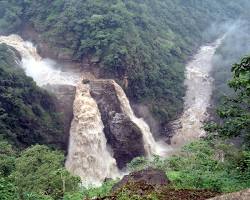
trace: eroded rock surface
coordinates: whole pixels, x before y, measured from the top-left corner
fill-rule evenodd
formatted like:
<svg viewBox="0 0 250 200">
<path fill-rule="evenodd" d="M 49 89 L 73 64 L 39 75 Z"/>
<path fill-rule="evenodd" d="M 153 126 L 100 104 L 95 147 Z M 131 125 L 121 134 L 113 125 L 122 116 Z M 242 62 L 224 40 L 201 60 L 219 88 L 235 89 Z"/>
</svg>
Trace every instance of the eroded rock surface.
<svg viewBox="0 0 250 200">
<path fill-rule="evenodd" d="M 105 126 L 104 130 L 108 143 L 113 150 L 115 160 L 116 159 L 118 167 L 121 169 L 125 167 L 132 159 L 136 157 L 145 155 L 145 152 L 143 140 L 143 134 L 139 128 L 128 116 L 124 114 L 121 108 L 120 102 L 117 96 L 115 88 L 112 80 L 93 80 L 89 82 L 91 90 L 91 95 L 96 101 L 101 114 L 102 121 Z"/>
<path fill-rule="evenodd" d="M 47 85 L 43 87 L 55 96 L 56 96 L 56 107 L 57 111 L 61 114 L 63 122 L 64 134 L 65 132 L 63 140 L 64 142 L 64 149 L 67 150 L 69 134 L 69 131 L 71 126 L 71 122 L 73 118 L 73 103 L 75 98 L 76 90 L 75 86 L 67 85 Z"/>
<path fill-rule="evenodd" d="M 166 175 L 164 171 L 156 169 L 150 168 L 147 169 L 131 173 L 128 175 L 124 176 L 122 180 L 113 186 L 112 191 L 114 191 L 114 192 L 120 189 L 129 184 L 134 183 L 134 184 L 139 183 L 143 183 L 147 185 L 154 186 L 154 187 L 165 186 L 170 183 L 170 182 Z"/>
</svg>

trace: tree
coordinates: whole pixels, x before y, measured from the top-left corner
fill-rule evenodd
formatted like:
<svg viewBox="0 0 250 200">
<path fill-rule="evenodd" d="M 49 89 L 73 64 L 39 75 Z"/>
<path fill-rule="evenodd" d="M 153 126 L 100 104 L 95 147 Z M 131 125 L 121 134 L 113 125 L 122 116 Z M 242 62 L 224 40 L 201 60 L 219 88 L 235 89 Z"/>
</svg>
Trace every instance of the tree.
<svg viewBox="0 0 250 200">
<path fill-rule="evenodd" d="M 3 200 L 18 200 L 18 197 L 15 186 L 9 181 L 5 180 L 5 179 L 0 177 L 0 199 Z"/>
<path fill-rule="evenodd" d="M 218 114 L 221 120 L 220 122 L 216 123 L 209 124 L 206 128 L 209 132 L 217 132 L 219 136 L 232 138 L 233 137 L 240 137 L 244 139 L 244 143 L 248 149 L 250 146 L 250 56 L 243 58 L 240 63 L 235 64 L 232 68 L 233 75 L 233 79 L 229 82 L 229 86 L 235 90 L 235 95 L 232 97 L 227 97 L 227 99 L 223 106 L 218 109 Z"/>
<path fill-rule="evenodd" d="M 16 153 L 12 148 L 12 146 L 5 141 L 1 141 L 1 138 L 0 140 L 0 178 L 1 176 L 5 177 L 9 176 L 14 169 L 15 167 L 15 163 Z"/>
<path fill-rule="evenodd" d="M 80 183 L 80 179 L 69 174 L 63 166 L 64 162 L 64 156 L 61 152 L 57 151 L 51 151 L 48 147 L 40 145 L 36 145 L 29 148 L 22 152 L 20 156 L 16 161 L 16 167 L 15 171 L 11 175 L 13 181 L 17 188 L 19 196 L 23 198 L 26 193 L 36 193 L 40 195 L 48 195 L 55 199 L 59 199 L 66 192 L 71 192 L 78 189 L 78 184 Z"/>
</svg>

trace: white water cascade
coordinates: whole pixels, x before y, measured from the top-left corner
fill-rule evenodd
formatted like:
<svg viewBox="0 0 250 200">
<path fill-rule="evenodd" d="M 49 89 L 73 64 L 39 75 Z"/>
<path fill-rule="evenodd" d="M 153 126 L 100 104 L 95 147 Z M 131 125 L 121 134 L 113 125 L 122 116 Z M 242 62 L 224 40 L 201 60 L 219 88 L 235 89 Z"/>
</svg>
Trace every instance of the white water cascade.
<svg viewBox="0 0 250 200">
<path fill-rule="evenodd" d="M 113 80 L 113 84 L 114 84 L 117 96 L 121 104 L 121 108 L 124 113 L 139 127 L 143 135 L 144 147 L 147 154 L 147 156 L 158 155 L 163 156 L 167 153 L 167 149 L 166 145 L 160 143 L 155 141 L 148 125 L 142 118 L 137 118 L 134 113 L 131 107 L 128 99 L 125 93 L 121 87 L 114 81 Z"/>
<path fill-rule="evenodd" d="M 22 58 L 21 65 L 27 75 L 33 78 L 39 86 L 42 86 L 48 84 L 61 84 L 76 85 L 80 78 L 80 73 L 66 72 L 61 71 L 56 62 L 52 60 L 48 59 L 45 59 L 41 58 L 37 51 L 36 47 L 30 42 L 28 41 L 24 41 L 20 36 L 16 35 L 11 35 L 9 36 L 0 36 L 0 43 L 5 43 L 10 46 L 14 47 L 21 55 Z"/>
<path fill-rule="evenodd" d="M 8 36 L 0 36 L 0 43 L 4 43 L 15 48 L 22 56 L 21 65 L 27 75 L 33 78 L 39 86 L 43 86 L 47 84 L 72 85 L 76 86 L 76 93 L 73 108 L 74 117 L 71 124 L 69 146 L 67 159 L 65 165 L 70 172 L 81 177 L 83 185 L 99 185 L 106 178 L 115 178 L 121 175 L 120 174 L 117 168 L 115 159 L 112 156 L 107 146 L 107 141 L 103 131 L 104 127 L 98 107 L 95 101 L 90 94 L 90 89 L 88 85 L 81 82 L 83 76 L 89 77 L 88 75 L 75 72 L 62 71 L 59 65 L 55 61 L 48 59 L 44 59 L 40 57 L 35 46 L 31 42 L 25 41 L 18 35 L 12 35 Z M 128 99 L 122 88 L 114 81 L 113 82 L 117 95 L 117 96 L 121 104 L 121 109 L 140 129 L 143 135 L 144 146 L 148 157 L 155 155 L 166 155 L 167 151 L 167 146 L 155 141 L 148 125 L 142 118 L 137 118 L 134 113 L 131 107 Z"/>
<path fill-rule="evenodd" d="M 84 185 L 91 185 L 89 184 L 97 185 L 101 184 L 105 178 L 115 178 L 119 176 L 118 170 L 116 166 L 116 161 L 110 154 L 107 149 L 106 143 L 107 143 L 103 130 L 104 126 L 101 119 L 101 115 L 95 100 L 91 97 L 88 85 L 84 85 L 81 81 L 77 86 L 76 91 L 76 95 L 73 110 L 74 114 L 74 118 L 71 124 L 70 137 L 69 148 L 68 155 L 66 163 L 66 168 L 71 172 L 76 175 L 80 176 L 82 180 Z"/>
<path fill-rule="evenodd" d="M 199 138 L 205 135 L 205 132 L 203 128 L 203 123 L 207 118 L 207 110 L 210 106 L 210 102 L 213 88 L 213 79 L 210 75 L 211 71 L 213 67 L 212 60 L 217 48 L 219 47 L 224 37 L 222 37 L 215 42 L 206 46 L 201 47 L 198 53 L 194 57 L 194 59 L 189 62 L 186 67 L 186 74 L 185 85 L 187 88 L 186 94 L 184 98 L 185 105 L 184 106 L 184 112 L 178 120 L 173 123 L 176 124 L 180 124 L 180 128 L 176 130 L 176 133 L 171 140 L 171 145 L 173 149 L 177 149 L 181 147 L 189 142 Z"/>
<path fill-rule="evenodd" d="M 0 36 L 0 43 L 4 43 L 15 48 L 20 53 L 22 58 L 21 65 L 27 75 L 33 78 L 40 87 L 47 84 L 60 84 L 75 85 L 77 87 L 73 111 L 74 115 L 70 132 L 69 153 L 66 163 L 66 167 L 74 174 L 80 176 L 84 185 L 91 184 L 100 184 L 106 177 L 114 178 L 119 175 L 115 160 L 112 157 L 109 151 L 108 152 L 107 142 L 103 132 L 103 125 L 101 120 L 99 111 L 95 102 L 90 96 L 88 88 L 84 87 L 81 83 L 77 84 L 81 79 L 81 73 L 65 72 L 61 71 L 56 62 L 49 59 L 44 59 L 40 57 L 35 46 L 31 42 L 25 41 L 18 35 L 12 35 L 8 36 Z"/>
</svg>

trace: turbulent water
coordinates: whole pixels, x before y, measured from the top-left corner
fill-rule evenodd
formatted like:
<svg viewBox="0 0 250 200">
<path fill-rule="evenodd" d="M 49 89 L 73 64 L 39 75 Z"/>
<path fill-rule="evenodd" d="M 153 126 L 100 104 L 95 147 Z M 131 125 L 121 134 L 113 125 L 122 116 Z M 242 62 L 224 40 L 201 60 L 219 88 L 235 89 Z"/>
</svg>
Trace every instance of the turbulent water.
<svg viewBox="0 0 250 200">
<path fill-rule="evenodd" d="M 74 174 L 80 176 L 84 185 L 95 184 L 93 185 L 99 184 L 106 178 L 114 178 L 120 175 L 119 174 L 115 160 L 108 149 L 106 139 L 103 131 L 104 127 L 97 104 L 90 94 L 89 86 L 81 83 L 83 74 L 71 72 L 63 72 L 55 61 L 48 59 L 44 59 L 40 57 L 35 46 L 31 42 L 25 41 L 17 35 L 12 35 L 8 36 L 0 36 L 0 43 L 4 43 L 15 48 L 22 56 L 21 65 L 27 75 L 33 78 L 39 86 L 43 86 L 47 84 L 64 84 L 76 86 L 76 94 L 73 109 L 74 117 L 71 124 L 69 146 L 67 160 L 65 165 L 68 170 Z M 166 149 L 160 144 L 155 141 L 149 127 L 142 118 L 141 120 L 135 116 L 133 110 L 131 109 L 129 101 L 121 87 L 114 81 L 113 81 L 121 106 L 122 111 L 139 127 L 143 135 L 144 146 L 148 156 L 155 154 L 162 155 Z M 88 78 L 88 74 L 84 74 Z"/>
<path fill-rule="evenodd" d="M 65 72 L 61 71 L 57 63 L 52 60 L 48 59 L 42 59 L 37 52 L 36 48 L 31 42 L 25 41 L 19 36 L 17 35 L 12 35 L 8 36 L 0 36 L 0 43 L 5 43 L 10 46 L 14 47 L 21 55 L 22 59 L 21 64 L 27 75 L 33 78 L 39 86 L 42 86 L 48 84 L 62 84 L 75 85 L 79 81 L 80 77 L 79 73 L 67 72 Z"/>
<path fill-rule="evenodd" d="M 66 166 L 72 173 L 80 176 L 84 184 L 99 184 L 107 177 L 113 177 L 118 175 L 118 171 L 116 167 L 116 163 L 108 150 L 106 143 L 106 139 L 103 132 L 104 127 L 100 118 L 100 113 L 94 100 L 90 96 L 88 89 L 83 86 L 83 84 L 78 84 L 79 80 L 81 80 L 81 73 L 65 72 L 61 71 L 56 62 L 48 59 L 42 59 L 39 55 L 35 46 L 31 42 L 25 41 L 17 35 L 12 35 L 8 36 L 0 36 L 0 43 L 4 43 L 15 48 L 20 53 L 22 58 L 21 65 L 27 75 L 33 78 L 40 87 L 47 84 L 58 84 L 77 85 L 77 87 L 73 111 L 74 115 L 70 132 L 70 140 L 68 158 L 66 164 Z"/>
<path fill-rule="evenodd" d="M 195 55 L 193 60 L 188 63 L 186 67 L 186 74 L 185 85 L 187 88 L 186 94 L 184 99 L 185 103 L 184 108 L 184 112 L 180 118 L 175 123 L 175 125 L 179 123 L 181 128 L 177 129 L 175 134 L 172 139 L 171 142 L 172 147 L 176 148 L 180 147 L 189 142 L 200 137 L 205 135 L 205 131 L 203 129 L 203 123 L 207 116 L 207 110 L 209 107 L 212 93 L 213 85 L 213 80 L 210 75 L 212 68 L 212 59 L 218 47 L 224 38 L 220 38 L 214 43 L 201 47 L 200 51 Z"/>
<path fill-rule="evenodd" d="M 122 88 L 116 83 L 114 81 L 114 84 L 116 91 L 117 96 L 121 104 L 121 108 L 124 113 L 128 116 L 130 117 L 131 121 L 133 121 L 140 129 L 143 135 L 144 147 L 146 152 L 149 157 L 153 155 L 165 155 L 167 150 L 166 145 L 164 147 L 162 144 L 155 141 L 148 125 L 142 118 L 137 118 L 134 113 L 131 107 L 128 99 Z"/>
<path fill-rule="evenodd" d="M 116 166 L 116 161 L 110 154 L 107 150 L 106 144 L 107 142 L 103 131 L 104 127 L 98 107 L 95 101 L 91 96 L 89 90 L 89 86 L 85 85 L 80 82 L 77 86 L 76 91 L 76 95 L 73 110 L 74 114 L 74 118 L 71 125 L 70 135 L 70 139 L 68 155 L 66 163 L 66 168 L 71 172 L 76 175 L 80 176 L 84 185 L 88 185 L 92 184 L 97 185 L 101 183 L 106 178 L 114 178 L 118 176 L 118 170 Z"/>
</svg>

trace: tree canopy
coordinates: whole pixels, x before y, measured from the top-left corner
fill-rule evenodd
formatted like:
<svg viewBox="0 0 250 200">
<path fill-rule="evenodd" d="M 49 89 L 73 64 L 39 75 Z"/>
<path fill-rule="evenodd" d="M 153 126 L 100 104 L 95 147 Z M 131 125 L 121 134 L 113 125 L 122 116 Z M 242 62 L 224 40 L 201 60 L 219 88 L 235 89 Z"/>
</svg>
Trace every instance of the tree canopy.
<svg viewBox="0 0 250 200">
<path fill-rule="evenodd" d="M 27 77 L 17 62 L 20 57 L 14 49 L 2 43 L 0 46 L 0 138 L 6 139 L 16 146 L 18 148 L 22 148 L 27 147 L 33 144 L 47 144 L 56 147 L 60 147 L 60 138 L 63 132 L 61 127 L 61 123 L 59 115 L 56 111 L 53 99 L 47 92 L 39 88 L 31 78 Z"/>
<path fill-rule="evenodd" d="M 209 29 L 211 24 L 237 18 L 245 14 L 249 5 L 247 0 L 234 1 L 223 0 L 219 1 L 213 0 L 194 0 L 190 1 L 178 0 L 174 1 L 170 0 L 108 0 L 104 1 L 94 0 L 77 1 L 73 0 L 68 1 L 64 0 L 45 1 L 35 0 L 8 1 L 2 0 L 2 23 L 0 23 L 0 31 L 7 33 L 20 29 L 30 23 L 34 28 L 51 47 L 54 51 L 61 55 L 66 55 L 73 60 L 78 61 L 88 58 L 91 64 L 101 70 L 102 77 L 114 78 L 122 84 L 123 78 L 128 77 L 128 87 L 126 91 L 131 100 L 137 103 L 145 103 L 160 122 L 166 122 L 174 118 L 182 111 L 184 91 L 183 83 L 184 75 L 184 63 L 201 43 L 205 36 L 204 31 Z"/>
</svg>

